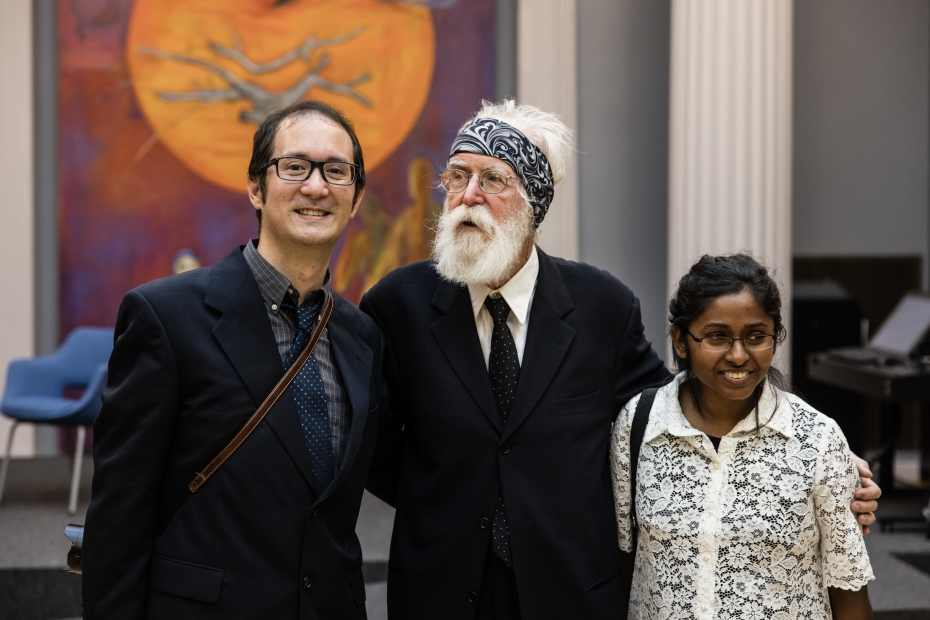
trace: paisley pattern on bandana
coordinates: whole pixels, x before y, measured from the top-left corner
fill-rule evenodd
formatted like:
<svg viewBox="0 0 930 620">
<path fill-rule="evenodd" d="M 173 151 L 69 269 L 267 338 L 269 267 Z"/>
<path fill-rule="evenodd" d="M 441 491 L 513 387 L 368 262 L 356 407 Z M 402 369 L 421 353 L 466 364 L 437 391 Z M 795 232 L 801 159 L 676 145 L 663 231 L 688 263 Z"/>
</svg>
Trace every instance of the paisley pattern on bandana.
<svg viewBox="0 0 930 620">
<path fill-rule="evenodd" d="M 524 184 L 534 212 L 535 224 L 538 227 L 545 217 L 554 195 L 554 184 L 552 172 L 548 160 L 541 150 L 516 128 L 502 121 L 491 118 L 482 118 L 469 123 L 456 138 L 451 149 L 450 156 L 459 153 L 473 153 L 498 158 L 511 166 Z"/>
</svg>

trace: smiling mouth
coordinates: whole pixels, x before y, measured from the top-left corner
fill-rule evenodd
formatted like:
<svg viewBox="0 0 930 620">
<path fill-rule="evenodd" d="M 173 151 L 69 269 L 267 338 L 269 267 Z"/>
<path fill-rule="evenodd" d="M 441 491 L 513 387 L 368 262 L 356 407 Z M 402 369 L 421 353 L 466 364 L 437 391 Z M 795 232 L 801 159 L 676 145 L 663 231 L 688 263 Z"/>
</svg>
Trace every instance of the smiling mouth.
<svg viewBox="0 0 930 620">
<path fill-rule="evenodd" d="M 296 212 L 301 215 L 314 216 L 324 216 L 328 215 L 328 212 L 320 210 L 312 209 L 297 209 Z"/>
<path fill-rule="evenodd" d="M 724 376 L 729 379 L 734 380 L 741 380 L 747 377 L 751 373 L 748 371 L 724 371 Z"/>
</svg>

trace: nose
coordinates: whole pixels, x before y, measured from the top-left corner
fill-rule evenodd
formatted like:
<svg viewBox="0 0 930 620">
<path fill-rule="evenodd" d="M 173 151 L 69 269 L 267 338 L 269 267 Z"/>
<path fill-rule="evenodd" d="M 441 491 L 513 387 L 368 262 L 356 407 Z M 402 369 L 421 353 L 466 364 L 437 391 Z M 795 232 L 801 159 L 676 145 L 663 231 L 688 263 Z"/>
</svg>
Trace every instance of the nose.
<svg viewBox="0 0 930 620">
<path fill-rule="evenodd" d="M 734 340 L 726 355 L 726 360 L 736 365 L 741 365 L 749 359 L 748 353 L 743 344 L 743 340 Z"/>
<path fill-rule="evenodd" d="M 468 183 L 464 191 L 463 198 L 463 202 L 467 205 L 481 204 L 485 201 L 484 193 L 480 190 L 479 177 L 477 174 L 473 174 L 469 179 Z"/>
<path fill-rule="evenodd" d="M 328 184 L 323 177 L 322 170 L 320 167 L 315 167 L 311 172 L 310 176 L 301 184 L 301 192 L 308 196 L 321 197 L 327 195 L 329 191 Z"/>
</svg>

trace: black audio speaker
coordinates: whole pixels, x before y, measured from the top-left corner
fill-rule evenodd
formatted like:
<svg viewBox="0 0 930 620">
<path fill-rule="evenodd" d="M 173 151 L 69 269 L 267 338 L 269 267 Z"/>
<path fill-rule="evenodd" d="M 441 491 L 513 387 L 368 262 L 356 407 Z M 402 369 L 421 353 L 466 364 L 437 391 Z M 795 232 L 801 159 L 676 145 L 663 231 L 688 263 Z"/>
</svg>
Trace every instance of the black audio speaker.
<svg viewBox="0 0 930 620">
<path fill-rule="evenodd" d="M 810 380 L 807 375 L 807 359 L 809 354 L 839 347 L 856 347 L 861 345 L 861 326 L 864 315 L 857 301 L 839 284 L 831 280 L 816 281 L 797 281 L 793 282 L 791 345 L 791 369 L 793 386 L 796 393 L 818 410 L 836 420 L 846 437 L 851 449 L 858 454 L 864 453 L 863 422 L 864 398 L 856 394 Z"/>
</svg>

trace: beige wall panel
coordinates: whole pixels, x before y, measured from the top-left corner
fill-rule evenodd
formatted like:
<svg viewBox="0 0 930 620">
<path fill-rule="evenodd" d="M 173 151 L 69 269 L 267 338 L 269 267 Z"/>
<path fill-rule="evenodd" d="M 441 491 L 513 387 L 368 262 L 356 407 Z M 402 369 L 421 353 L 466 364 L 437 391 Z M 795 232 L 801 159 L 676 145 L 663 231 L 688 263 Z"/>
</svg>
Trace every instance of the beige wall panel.
<svg viewBox="0 0 930 620">
<path fill-rule="evenodd" d="M 669 197 L 669 286 L 672 291 L 680 278 L 701 255 L 749 251 L 773 270 L 782 291 L 783 317 L 790 318 L 791 250 L 792 27 L 792 0 L 673 0 L 670 99 Z M 787 371 L 788 342 L 781 347 L 775 363 Z"/>
<path fill-rule="evenodd" d="M 517 101 L 534 105 L 560 116 L 567 125 L 577 132 L 577 13 L 575 0 L 521 0 L 518 4 L 517 27 Z M 555 191 L 555 197 L 541 228 L 540 246 L 549 254 L 572 260 L 578 260 L 579 250 L 577 156 L 570 165 L 566 179 Z"/>
<path fill-rule="evenodd" d="M 28 0 L 0 0 L 0 187 L 4 188 L 0 210 L 0 287 L 3 293 L 0 297 L 0 393 L 4 389 L 8 364 L 11 359 L 32 356 L 34 351 L 33 226 L 33 166 L 32 27 L 32 3 Z M 35 449 L 33 426 L 24 426 L 17 431 L 12 453 L 16 456 L 33 456 Z M 5 452 L 10 420 L 0 417 L 0 455 Z"/>
</svg>

